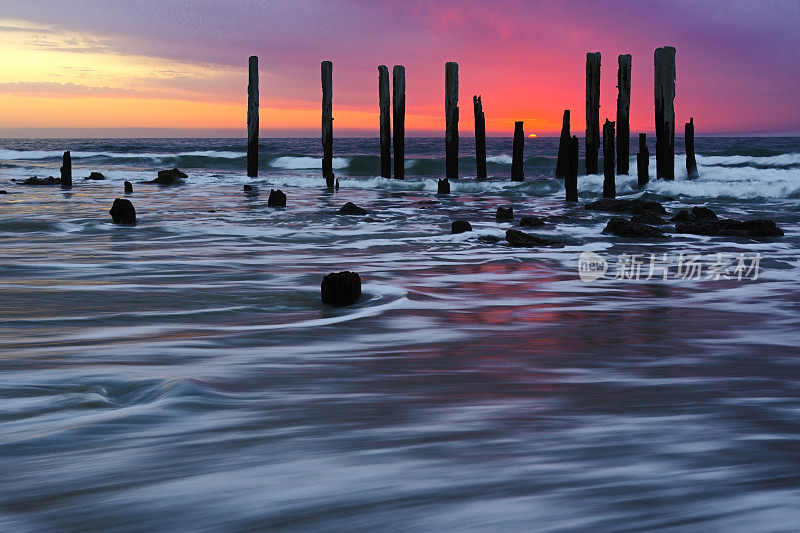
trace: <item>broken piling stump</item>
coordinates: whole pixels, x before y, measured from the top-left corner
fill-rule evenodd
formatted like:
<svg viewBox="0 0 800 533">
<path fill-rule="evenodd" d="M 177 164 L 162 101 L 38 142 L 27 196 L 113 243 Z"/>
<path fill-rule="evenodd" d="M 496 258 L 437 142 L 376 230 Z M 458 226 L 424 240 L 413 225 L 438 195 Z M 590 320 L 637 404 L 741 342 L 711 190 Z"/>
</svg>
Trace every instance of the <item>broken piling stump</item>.
<svg viewBox="0 0 800 533">
<path fill-rule="evenodd" d="M 72 173 L 71 156 L 70 151 L 65 151 L 62 158 L 62 165 L 60 168 L 60 184 L 62 189 L 72 189 Z"/>
<path fill-rule="evenodd" d="M 695 179 L 698 177 L 698 173 L 695 153 L 694 140 L 694 128 L 693 117 L 691 117 L 689 122 L 685 124 L 685 140 L 686 166 L 688 179 Z"/>
<path fill-rule="evenodd" d="M 567 145 L 565 159 L 566 172 L 565 179 L 566 201 L 571 202 L 578 202 L 577 182 L 579 159 L 579 142 L 577 136 L 572 136 Z"/>
<path fill-rule="evenodd" d="M 271 189 L 270 194 L 268 198 L 268 207 L 286 207 L 286 196 L 284 192 L 279 189 L 277 190 Z"/>
<path fill-rule="evenodd" d="M 617 82 L 618 92 L 616 118 L 616 153 L 617 173 L 627 175 L 629 171 L 630 143 L 630 133 L 629 116 L 631 85 L 631 54 L 618 55 L 618 80 Z"/>
<path fill-rule="evenodd" d="M 361 279 L 358 273 L 347 271 L 332 273 L 324 276 L 321 286 L 321 299 L 324 304 L 336 307 L 341 307 L 350 305 L 356 302 L 361 296 Z"/>
<path fill-rule="evenodd" d="M 109 212 L 112 218 L 114 224 L 123 225 L 131 225 L 136 223 L 136 215 L 135 210 L 130 200 L 117 198 L 116 197 Z"/>
<path fill-rule="evenodd" d="M 259 87 L 258 56 L 249 56 L 248 104 L 247 111 L 247 129 L 248 133 L 247 152 L 247 175 L 250 177 L 257 177 L 258 173 L 258 153 L 259 131 Z"/>
<path fill-rule="evenodd" d="M 654 58 L 655 120 L 656 142 L 656 178 L 674 180 L 674 148 L 675 118 L 674 107 L 676 70 L 675 69 L 675 48 L 670 46 L 655 49 Z"/>
<path fill-rule="evenodd" d="M 401 65 L 396 65 L 393 67 L 392 86 L 393 86 L 392 105 L 394 167 L 394 177 L 397 179 L 404 179 L 404 146 L 405 102 L 405 67 Z"/>
<path fill-rule="evenodd" d="M 496 219 L 501 220 L 513 220 L 514 217 L 513 212 L 513 206 L 499 206 L 496 211 Z"/>
<path fill-rule="evenodd" d="M 476 179 L 481 180 L 487 178 L 486 147 L 485 118 L 482 106 L 481 96 L 473 96 L 474 111 L 475 133 L 476 172 Z"/>
<path fill-rule="evenodd" d="M 524 151 L 524 137 L 523 122 L 518 120 L 515 124 L 512 155 L 511 176 L 512 181 L 524 181 L 524 170 L 523 165 L 524 161 L 523 157 Z"/>
<path fill-rule="evenodd" d="M 321 67 L 322 97 L 322 129 L 321 134 L 323 150 L 322 169 L 323 176 L 326 180 L 327 188 L 334 188 L 334 176 L 332 168 L 333 148 L 332 85 L 332 61 L 321 61 Z"/>
<path fill-rule="evenodd" d="M 449 180 L 447 178 L 443 178 L 438 180 L 437 187 L 437 194 L 450 194 L 451 189 Z"/>
<path fill-rule="evenodd" d="M 597 174 L 599 170 L 598 164 L 600 140 L 599 121 L 600 93 L 600 74 L 601 56 L 599 51 L 594 53 L 587 53 L 586 60 L 586 112 L 585 153 L 586 175 Z"/>
<path fill-rule="evenodd" d="M 458 179 L 458 161 L 459 145 L 458 122 L 459 118 L 458 97 L 458 64 L 455 62 L 447 62 L 445 66 L 445 101 L 446 123 L 446 179 Z"/>
<path fill-rule="evenodd" d="M 603 198 L 615 198 L 616 193 L 615 182 L 615 123 L 606 119 L 603 128 L 603 144 L 604 166 Z"/>
<path fill-rule="evenodd" d="M 379 100 L 380 122 L 380 142 L 381 164 L 381 177 L 386 178 L 391 178 L 391 131 L 390 108 L 390 100 L 389 77 L 388 69 L 386 65 L 381 65 L 378 67 L 379 79 Z"/>
<path fill-rule="evenodd" d="M 569 157 L 571 146 L 570 123 L 570 110 L 565 110 L 563 114 L 562 123 L 555 174 L 559 178 L 566 178 L 568 173 Z"/>
<path fill-rule="evenodd" d="M 650 155 L 646 143 L 646 133 L 639 133 L 639 149 L 637 155 L 637 183 L 640 188 L 646 185 L 649 180 L 649 159 Z"/>
<path fill-rule="evenodd" d="M 133 193 L 133 188 L 131 182 L 127 181 L 125 181 L 124 184 L 124 192 L 125 194 L 129 194 Z"/>
</svg>

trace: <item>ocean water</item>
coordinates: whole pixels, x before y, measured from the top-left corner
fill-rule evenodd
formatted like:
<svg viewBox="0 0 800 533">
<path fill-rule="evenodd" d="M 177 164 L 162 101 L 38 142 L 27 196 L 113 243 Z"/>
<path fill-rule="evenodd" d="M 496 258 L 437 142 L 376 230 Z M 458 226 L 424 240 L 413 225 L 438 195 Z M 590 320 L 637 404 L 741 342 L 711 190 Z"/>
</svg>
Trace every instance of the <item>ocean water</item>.
<svg viewBox="0 0 800 533">
<path fill-rule="evenodd" d="M 264 139 L 258 179 L 246 178 L 243 139 L 0 140 L 0 249 L 0 531 L 304 530 L 709 531 L 793 531 L 800 523 L 800 138 L 697 138 L 699 180 L 686 181 L 683 154 L 676 155 L 677 180 L 636 188 L 634 175 L 617 177 L 618 196 L 660 200 L 670 213 L 694 206 L 708 206 L 725 218 L 773 218 L 786 236 L 760 240 L 673 234 L 663 242 L 619 238 L 601 233 L 611 215 L 582 208 L 601 194 L 602 176 L 579 176 L 580 205 L 565 205 L 563 183 L 552 178 L 558 139 L 527 139 L 524 183 L 509 182 L 511 139 L 489 139 L 489 181 L 475 181 L 472 139 L 462 139 L 461 180 L 453 182 L 451 196 L 436 196 L 436 179 L 444 174 L 444 139 L 407 139 L 406 181 L 380 179 L 377 139 L 336 139 L 334 168 L 342 188 L 324 191 L 318 139 Z M 326 309 L 318 300 L 322 275 L 342 269 L 361 273 L 364 296 L 355 306 Z M 505 246 L 503 236 L 524 214 L 543 217 L 545 226 L 520 229 L 565 243 L 562 247 L 522 249 Z M 133 181 L 137 226 L 114 226 L 107 212 L 126 180 Z M 20 184 L 26 177 L 56 175 L 65 149 L 72 150 L 74 189 Z M 609 267 L 601 279 L 582 281 L 578 257 L 592 251 Z M 185 186 L 169 188 L 140 183 L 173 166 L 189 174 Z M 267 208 L 269 188 L 281 188 L 288 196 L 287 208 Z M 366 217 L 339 216 L 335 211 L 349 200 L 370 211 Z M 516 221 L 499 221 L 493 216 L 498 205 L 514 205 Z M 450 222 L 469 219 L 475 231 L 451 236 Z M 92 170 L 104 173 L 104 181 L 83 181 Z M 688 268 L 691 257 L 702 267 L 697 279 Z"/>
</svg>

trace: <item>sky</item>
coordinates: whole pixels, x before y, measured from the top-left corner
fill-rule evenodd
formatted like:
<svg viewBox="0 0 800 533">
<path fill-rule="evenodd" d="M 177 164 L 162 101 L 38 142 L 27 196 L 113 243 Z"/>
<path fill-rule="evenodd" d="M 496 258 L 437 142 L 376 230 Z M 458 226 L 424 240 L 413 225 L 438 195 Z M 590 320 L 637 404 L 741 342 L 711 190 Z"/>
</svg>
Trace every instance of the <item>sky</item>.
<svg viewBox="0 0 800 533">
<path fill-rule="evenodd" d="M 573 135 L 585 130 L 585 53 L 601 51 L 601 120 L 615 118 L 617 55 L 632 53 L 631 133 L 653 131 L 653 50 L 667 44 L 677 48 L 676 131 L 693 116 L 697 134 L 800 134 L 800 56 L 800 1 L 674 0 L 603 1 L 377 0 L 306 1 L 207 0 L 2 0 L 0 16 L 0 136 L 245 136 L 248 56 L 259 55 L 261 137 L 320 135 L 320 61 L 333 60 L 334 135 L 341 136 L 378 136 L 377 65 L 406 66 L 406 127 L 408 135 L 444 135 L 444 66 L 447 61 L 459 62 L 461 136 L 472 135 L 472 95 L 482 95 L 488 135 L 512 135 L 516 120 L 523 120 L 527 134 L 554 135 L 560 130 L 563 109 L 571 109 Z"/>
</svg>

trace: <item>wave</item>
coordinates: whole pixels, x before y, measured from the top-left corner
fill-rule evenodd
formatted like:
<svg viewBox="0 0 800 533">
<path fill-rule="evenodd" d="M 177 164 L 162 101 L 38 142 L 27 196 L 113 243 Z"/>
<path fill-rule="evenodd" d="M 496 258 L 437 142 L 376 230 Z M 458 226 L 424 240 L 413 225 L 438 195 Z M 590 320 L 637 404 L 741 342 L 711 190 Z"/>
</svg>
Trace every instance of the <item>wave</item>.
<svg viewBox="0 0 800 533">
<path fill-rule="evenodd" d="M 696 155 L 698 164 L 723 166 L 738 167 L 752 166 L 759 168 L 782 167 L 788 167 L 800 165 L 800 153 L 787 153 L 777 155 L 763 156 L 759 157 L 746 155 Z"/>
</svg>

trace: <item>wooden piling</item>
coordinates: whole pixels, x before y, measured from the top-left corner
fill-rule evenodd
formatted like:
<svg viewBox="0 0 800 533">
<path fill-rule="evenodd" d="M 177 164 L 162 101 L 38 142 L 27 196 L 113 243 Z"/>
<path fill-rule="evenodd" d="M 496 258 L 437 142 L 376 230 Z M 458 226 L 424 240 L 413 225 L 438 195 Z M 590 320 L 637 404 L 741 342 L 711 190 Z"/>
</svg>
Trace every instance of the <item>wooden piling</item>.
<svg viewBox="0 0 800 533">
<path fill-rule="evenodd" d="M 387 65 L 381 65 L 378 67 L 379 79 L 379 99 L 380 121 L 380 142 L 381 164 L 381 177 L 386 178 L 391 178 L 391 132 L 390 109 L 390 99 L 389 76 Z"/>
<path fill-rule="evenodd" d="M 630 142 L 630 131 L 629 116 L 631 85 L 631 54 L 618 55 L 618 83 L 617 81 L 618 92 L 616 116 L 616 152 L 617 174 L 629 174 Z"/>
<path fill-rule="evenodd" d="M 558 152 L 555 175 L 559 178 L 566 178 L 569 168 L 569 162 L 572 138 L 570 134 L 570 110 L 565 110 L 562 119 L 562 127 L 559 144 Z"/>
<path fill-rule="evenodd" d="M 71 156 L 70 151 L 65 151 L 62 158 L 62 165 L 60 168 L 60 181 L 61 189 L 68 189 L 72 188 L 72 173 Z"/>
<path fill-rule="evenodd" d="M 392 104 L 393 108 L 393 113 L 392 117 L 393 125 L 394 174 L 395 179 L 404 179 L 404 135 L 405 113 L 405 67 L 401 65 L 395 65 L 393 68 L 393 100 Z"/>
<path fill-rule="evenodd" d="M 321 66 L 322 96 L 322 140 L 323 152 L 322 169 L 323 177 L 325 177 L 328 188 L 334 188 L 334 176 L 332 168 L 333 148 L 332 86 L 332 61 L 322 61 Z"/>
<path fill-rule="evenodd" d="M 459 146 L 458 123 L 459 118 L 458 97 L 458 64 L 455 62 L 447 62 L 445 66 L 445 103 L 446 125 L 446 175 L 447 179 L 458 179 L 458 158 Z"/>
<path fill-rule="evenodd" d="M 515 126 L 512 155 L 511 178 L 512 181 L 523 181 L 524 179 L 523 161 L 524 141 L 523 121 L 516 121 Z"/>
<path fill-rule="evenodd" d="M 639 150 L 637 154 L 637 183 L 640 188 L 646 185 L 649 180 L 649 159 L 650 155 L 646 143 L 646 133 L 639 133 Z"/>
<path fill-rule="evenodd" d="M 585 161 L 587 174 L 597 174 L 599 171 L 598 162 L 600 141 L 599 122 L 600 92 L 600 76 L 601 56 L 599 51 L 594 53 L 587 53 L 586 60 L 586 104 Z"/>
<path fill-rule="evenodd" d="M 603 144 L 604 166 L 603 198 L 615 198 L 616 194 L 615 181 L 615 123 L 606 119 L 603 128 Z"/>
<path fill-rule="evenodd" d="M 481 96 L 475 95 L 473 97 L 475 124 L 475 142 L 476 164 L 476 178 L 480 180 L 487 178 L 486 146 L 485 123 L 485 118 L 482 106 Z"/>
<path fill-rule="evenodd" d="M 695 153 L 694 140 L 694 128 L 693 117 L 691 117 L 689 122 L 685 124 L 685 143 L 686 163 L 687 175 L 688 179 L 695 179 L 698 177 L 698 173 Z"/>
<path fill-rule="evenodd" d="M 579 159 L 579 142 L 577 136 L 573 136 L 566 142 L 565 151 L 565 162 L 566 172 L 565 179 L 566 201 L 571 202 L 578 202 L 577 182 Z"/>
<path fill-rule="evenodd" d="M 675 48 L 670 46 L 655 49 L 654 58 L 655 120 L 656 142 L 656 177 L 670 180 L 674 179 L 674 148 L 675 118 L 674 107 L 676 71 L 675 66 Z"/>
<path fill-rule="evenodd" d="M 249 61 L 248 102 L 247 113 L 247 129 L 248 133 L 247 152 L 247 175 L 250 177 L 257 177 L 258 173 L 258 154 L 259 132 L 259 87 L 258 56 L 250 56 Z"/>
</svg>

